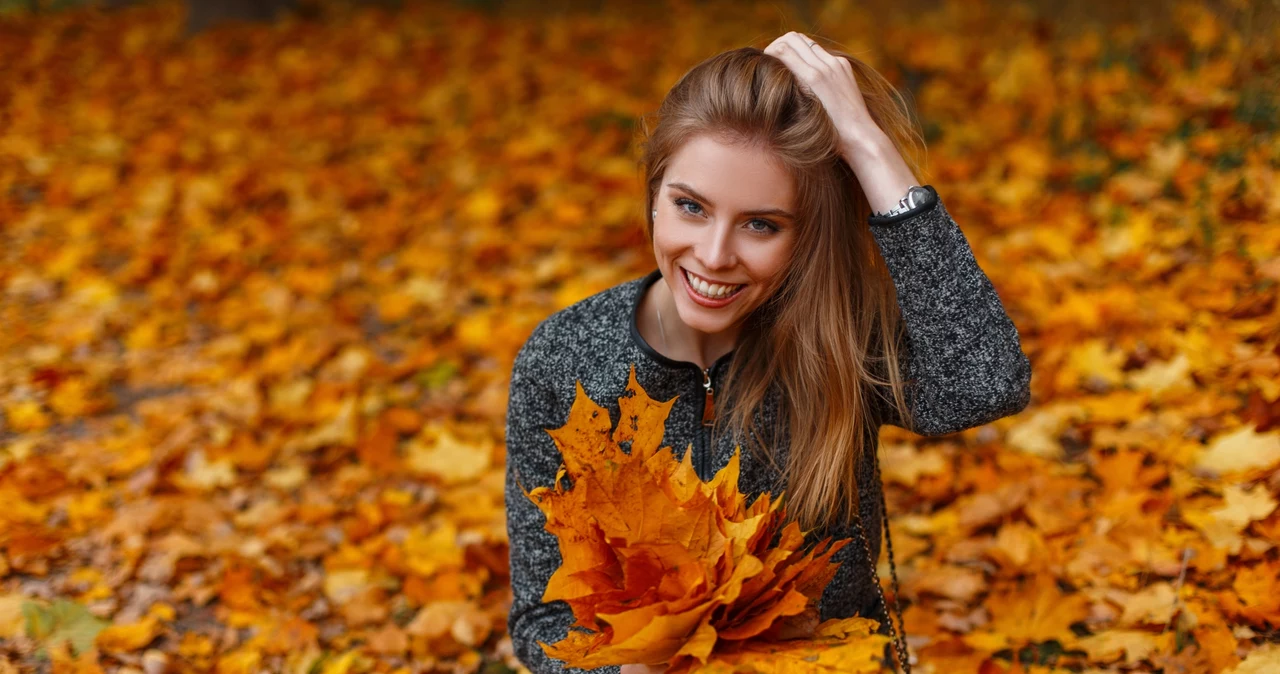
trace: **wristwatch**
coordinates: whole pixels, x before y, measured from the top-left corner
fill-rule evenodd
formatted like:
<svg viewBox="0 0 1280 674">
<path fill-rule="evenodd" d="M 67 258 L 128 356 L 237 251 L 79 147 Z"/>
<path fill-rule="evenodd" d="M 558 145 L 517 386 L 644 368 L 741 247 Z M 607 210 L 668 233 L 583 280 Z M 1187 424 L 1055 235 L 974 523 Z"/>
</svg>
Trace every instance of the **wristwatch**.
<svg viewBox="0 0 1280 674">
<path fill-rule="evenodd" d="M 907 194 L 899 200 L 897 206 L 891 209 L 887 212 L 876 212 L 872 213 L 872 217 L 891 217 L 910 210 L 925 201 L 929 194 L 927 189 L 918 185 L 913 185 L 908 188 Z"/>
</svg>

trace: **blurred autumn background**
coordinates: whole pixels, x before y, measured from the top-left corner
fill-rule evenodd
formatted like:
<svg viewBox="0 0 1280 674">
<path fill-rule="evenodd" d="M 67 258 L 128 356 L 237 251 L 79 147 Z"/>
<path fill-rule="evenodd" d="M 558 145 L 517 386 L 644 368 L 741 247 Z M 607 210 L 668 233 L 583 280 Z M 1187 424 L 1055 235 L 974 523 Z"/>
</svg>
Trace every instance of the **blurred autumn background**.
<svg viewBox="0 0 1280 674">
<path fill-rule="evenodd" d="M 510 362 L 530 331 L 547 313 L 651 269 L 635 147 L 637 123 L 686 69 L 713 53 L 801 30 L 834 40 L 902 86 L 917 110 L 930 148 L 922 181 L 937 187 L 1004 301 L 1035 367 L 1033 404 L 1021 415 L 940 439 L 884 428 L 881 451 L 915 672 L 1280 672 L 1280 315 L 1276 300 L 1280 271 L 1280 76 L 1278 2 L 822 2 L 545 2 L 101 3 L 3 0 L 0 15 L 0 672 L 510 672 L 520 668 L 504 630 L 509 595 L 503 498 L 503 427 Z"/>
</svg>

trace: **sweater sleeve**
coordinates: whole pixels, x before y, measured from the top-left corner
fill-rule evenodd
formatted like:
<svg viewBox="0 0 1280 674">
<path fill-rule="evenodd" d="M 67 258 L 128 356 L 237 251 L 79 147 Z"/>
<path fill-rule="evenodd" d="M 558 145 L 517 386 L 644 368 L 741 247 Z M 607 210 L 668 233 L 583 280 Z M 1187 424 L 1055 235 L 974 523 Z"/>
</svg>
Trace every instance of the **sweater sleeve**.
<svg viewBox="0 0 1280 674">
<path fill-rule="evenodd" d="M 905 329 L 905 340 L 900 347 L 900 364 L 907 382 L 906 397 L 914 419 L 907 423 L 894 411 L 888 391 L 880 391 L 881 423 L 898 426 L 925 436 L 945 435 L 981 425 L 1024 410 L 1030 400 L 1031 363 L 1021 349 L 1019 334 L 989 279 L 977 263 L 968 242 L 932 186 L 925 186 L 931 194 L 924 204 L 896 216 L 872 216 L 868 223 L 895 285 Z"/>
<path fill-rule="evenodd" d="M 545 529 L 545 515 L 522 491 L 553 484 L 562 457 L 545 429 L 562 426 L 564 419 L 557 419 L 556 399 L 538 365 L 537 351 L 533 346 L 538 329 L 535 333 L 520 350 L 512 369 L 506 425 L 506 474 L 504 495 L 509 543 L 509 561 L 513 599 L 506 623 L 516 656 L 533 674 L 549 674 L 553 672 L 620 674 L 620 666 L 607 666 L 589 670 L 565 667 L 564 662 L 547 656 L 537 642 L 554 643 L 564 638 L 575 620 L 569 605 L 562 601 L 543 603 L 541 599 L 550 578 L 563 561 L 556 537 Z"/>
</svg>

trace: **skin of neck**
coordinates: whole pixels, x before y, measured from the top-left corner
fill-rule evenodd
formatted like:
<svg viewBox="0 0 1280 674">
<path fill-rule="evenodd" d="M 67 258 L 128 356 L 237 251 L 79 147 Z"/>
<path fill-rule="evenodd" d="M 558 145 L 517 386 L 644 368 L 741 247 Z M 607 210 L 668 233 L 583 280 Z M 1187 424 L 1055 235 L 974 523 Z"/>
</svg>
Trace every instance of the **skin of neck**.
<svg viewBox="0 0 1280 674">
<path fill-rule="evenodd" d="M 663 354 L 672 359 L 693 362 L 706 369 L 719 358 L 735 348 L 742 325 L 735 325 L 717 333 L 706 333 L 690 327 L 679 316 L 671 289 L 664 278 L 660 278 L 651 286 L 648 296 L 648 303 L 654 307 L 655 316 L 654 325 L 660 325 L 660 334 L 655 346 L 663 343 L 661 334 L 666 333 Z M 661 324 L 656 317 L 656 311 L 661 308 Z"/>
</svg>

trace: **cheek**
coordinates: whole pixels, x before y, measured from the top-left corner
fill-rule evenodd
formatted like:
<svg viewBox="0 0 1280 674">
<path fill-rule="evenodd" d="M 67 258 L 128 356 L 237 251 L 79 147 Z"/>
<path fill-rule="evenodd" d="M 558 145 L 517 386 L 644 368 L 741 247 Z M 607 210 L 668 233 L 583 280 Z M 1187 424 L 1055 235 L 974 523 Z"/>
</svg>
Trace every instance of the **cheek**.
<svg viewBox="0 0 1280 674">
<path fill-rule="evenodd" d="M 748 257 L 744 261 L 753 279 L 761 285 L 768 286 L 778 283 L 786 270 L 790 252 L 790 241 L 777 241 L 765 246 L 758 246 L 751 250 Z"/>
<path fill-rule="evenodd" d="M 689 246 L 689 242 L 681 236 L 683 229 L 677 224 L 657 222 L 654 227 L 653 242 L 655 253 L 662 256 L 673 257 Z"/>
</svg>

